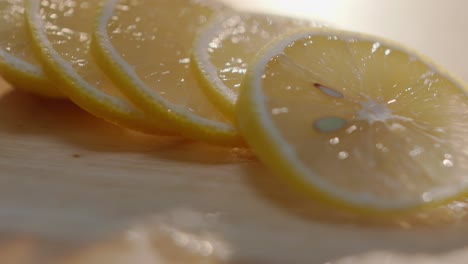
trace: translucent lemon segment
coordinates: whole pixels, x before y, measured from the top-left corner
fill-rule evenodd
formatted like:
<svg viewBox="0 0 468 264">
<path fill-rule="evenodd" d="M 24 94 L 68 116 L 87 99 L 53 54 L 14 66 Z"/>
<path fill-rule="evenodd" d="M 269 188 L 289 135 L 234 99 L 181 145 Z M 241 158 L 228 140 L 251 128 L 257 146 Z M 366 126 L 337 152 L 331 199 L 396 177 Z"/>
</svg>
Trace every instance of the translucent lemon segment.
<svg viewBox="0 0 468 264">
<path fill-rule="evenodd" d="M 28 44 L 29 40 L 24 23 L 24 5 L 23 0 L 4 0 L 0 2 L 0 18 L 2 22 L 0 25 L 0 31 L 1 37 L 0 41 L 2 49 L 9 52 L 25 62 L 37 65 L 38 63 L 31 48 Z"/>
<path fill-rule="evenodd" d="M 208 100 L 202 91 L 191 66 L 191 52 L 193 39 L 201 26 L 205 24 L 212 15 L 225 9 L 221 4 L 212 1 L 176 0 L 140 0 L 136 1 L 120 0 L 107 0 L 105 4 L 96 29 L 96 52 L 101 60 L 100 64 L 119 86 L 124 93 L 137 105 L 146 112 L 152 115 L 161 117 L 172 125 L 178 132 L 187 137 L 218 144 L 236 144 L 241 141 L 236 129 Z"/>
<path fill-rule="evenodd" d="M 238 115 L 240 126 L 249 142 L 266 163 L 282 172 L 283 176 L 324 199 L 354 208 L 369 210 L 401 210 L 449 200 L 468 191 L 468 126 L 465 121 L 468 117 L 468 103 L 464 84 L 451 77 L 426 59 L 405 48 L 378 38 L 343 32 L 327 31 L 312 31 L 293 35 L 280 41 L 267 50 L 252 69 L 245 84 L 245 91 Z"/>
<path fill-rule="evenodd" d="M 24 5 L 23 0 L 2 0 L 0 3 L 0 75 L 13 85 L 18 88 L 40 95 L 50 97 L 63 97 L 62 93 L 60 93 L 53 83 L 48 80 L 34 54 L 30 43 L 31 41 L 27 33 L 24 21 Z"/>
<path fill-rule="evenodd" d="M 194 112 L 207 115 L 208 117 L 219 118 L 209 103 L 205 103 L 190 68 L 190 55 L 191 45 L 195 33 L 208 19 L 214 11 L 212 7 L 203 5 L 190 0 L 158 0 L 154 1 L 144 0 L 135 1 L 121 0 L 114 3 L 113 16 L 106 26 L 112 45 L 118 53 L 128 64 L 132 66 L 135 73 L 148 87 L 173 104 Z"/>
<path fill-rule="evenodd" d="M 51 0 L 42 2 L 40 12 L 44 24 L 45 33 L 52 47 L 72 68 L 80 77 L 93 86 L 110 95 L 122 98 L 124 97 L 113 85 L 103 72 L 99 70 L 99 68 L 90 52 L 91 35 L 95 19 L 97 14 L 96 12 L 99 7 L 99 1 L 75 1 Z"/>
<path fill-rule="evenodd" d="M 235 115 L 235 106 L 240 86 L 247 70 L 248 66 L 259 50 L 273 39 L 291 30 L 305 27 L 316 26 L 323 26 L 316 22 L 266 14 L 254 13 L 237 13 L 232 13 L 222 14 L 211 20 L 209 24 L 199 33 L 194 43 L 193 56 L 196 69 L 199 71 L 206 93 L 215 105 L 229 117 L 234 119 Z"/>
<path fill-rule="evenodd" d="M 100 69 L 90 51 L 91 37 L 100 3 L 99 1 L 71 0 L 48 0 L 44 1 L 26 0 L 26 16 L 31 35 L 33 39 L 37 54 L 49 77 L 60 84 L 62 92 L 78 105 L 89 112 L 110 122 L 132 129 L 148 133 L 165 134 L 173 134 L 173 132 L 165 126 L 164 122 L 150 117 L 146 115 L 129 102 Z"/>
</svg>

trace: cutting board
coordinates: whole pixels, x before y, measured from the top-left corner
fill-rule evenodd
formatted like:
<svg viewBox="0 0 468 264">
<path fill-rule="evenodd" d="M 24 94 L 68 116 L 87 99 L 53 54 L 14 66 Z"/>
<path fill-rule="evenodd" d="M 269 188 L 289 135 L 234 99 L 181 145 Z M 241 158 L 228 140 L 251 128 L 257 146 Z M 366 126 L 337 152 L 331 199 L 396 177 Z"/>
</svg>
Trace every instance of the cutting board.
<svg viewBox="0 0 468 264">
<path fill-rule="evenodd" d="M 234 264 L 327 263 L 346 264 L 377 263 L 465 263 L 468 258 L 468 203 L 459 201 L 447 207 L 414 215 L 389 218 L 377 217 L 372 219 L 337 211 L 317 203 L 288 188 L 261 164 L 249 150 L 220 148 L 182 139 L 147 136 L 115 127 L 88 114 L 69 102 L 39 98 L 14 89 L 0 80 L 0 262 L 8 264 L 25 263 L 155 263 L 230 263 Z M 315 19 L 336 27 L 380 35 L 418 49 L 468 82 L 467 57 L 468 42 L 466 13 L 468 2 L 461 0 L 440 1 L 436 0 L 388 1 L 362 0 L 224 0 L 240 8 Z"/>
</svg>

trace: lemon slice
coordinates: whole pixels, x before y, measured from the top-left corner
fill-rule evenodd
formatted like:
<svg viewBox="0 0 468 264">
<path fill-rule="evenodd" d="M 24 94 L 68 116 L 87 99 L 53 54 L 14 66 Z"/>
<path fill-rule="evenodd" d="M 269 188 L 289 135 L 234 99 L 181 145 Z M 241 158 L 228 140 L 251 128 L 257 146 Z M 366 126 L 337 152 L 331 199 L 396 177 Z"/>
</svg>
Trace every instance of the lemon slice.
<svg viewBox="0 0 468 264">
<path fill-rule="evenodd" d="M 236 145 L 242 144 L 241 138 L 237 130 L 230 121 L 226 118 L 211 104 L 203 93 L 191 68 L 190 58 L 193 39 L 199 28 L 204 25 L 211 15 L 226 8 L 215 2 L 203 0 L 143 0 L 139 1 L 117 0 L 106 0 L 97 24 L 93 48 L 101 66 L 130 99 L 147 113 L 165 120 L 183 136 L 215 144 Z"/>
<path fill-rule="evenodd" d="M 249 144 L 260 158 L 286 180 L 319 199 L 341 207 L 362 212 L 397 212 L 444 203 L 466 193 L 468 185 L 468 103 L 464 84 L 421 55 L 387 40 L 361 34 L 324 30 L 309 30 L 298 32 L 278 40 L 262 53 L 247 73 L 238 104 L 238 125 Z"/>
<path fill-rule="evenodd" d="M 97 116 L 115 124 L 142 132 L 168 135 L 173 133 L 164 123 L 157 119 L 146 115 L 127 100 L 98 67 L 90 52 L 91 34 L 99 5 L 99 1 L 60 0 L 39 1 L 35 0 L 25 0 L 25 9 L 27 25 L 33 40 L 33 46 L 39 59 L 50 79 L 60 84 L 61 91 L 80 107 Z"/>
<path fill-rule="evenodd" d="M 218 16 L 209 23 L 198 35 L 194 42 L 193 55 L 194 64 L 201 77 L 201 81 L 205 92 L 215 105 L 229 117 L 235 119 L 235 107 L 238 95 L 239 88 L 244 77 L 249 64 L 259 50 L 274 38 L 290 30 L 304 27 L 317 26 L 322 26 L 321 24 L 307 20 L 303 20 L 266 14 L 250 13 L 232 13 Z"/>
<path fill-rule="evenodd" d="M 57 89 L 53 83 L 49 81 L 35 57 L 32 50 L 24 21 L 24 9 L 23 0 L 2 0 L 0 3 L 0 75 L 7 81 L 17 88 L 39 95 L 56 98 L 63 97 L 62 93 Z"/>
</svg>

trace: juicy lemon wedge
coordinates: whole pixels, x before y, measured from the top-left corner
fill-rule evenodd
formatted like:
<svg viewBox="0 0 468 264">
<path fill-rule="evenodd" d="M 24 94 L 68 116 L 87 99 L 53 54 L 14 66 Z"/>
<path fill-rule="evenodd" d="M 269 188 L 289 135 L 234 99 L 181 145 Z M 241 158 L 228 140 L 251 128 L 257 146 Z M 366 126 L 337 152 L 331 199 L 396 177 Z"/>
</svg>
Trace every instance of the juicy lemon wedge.
<svg viewBox="0 0 468 264">
<path fill-rule="evenodd" d="M 175 134 L 159 120 L 146 115 L 127 100 L 99 68 L 90 51 L 91 34 L 100 1 L 65 0 L 49 0 L 45 1 L 25 0 L 26 16 L 27 25 L 33 40 L 33 46 L 37 52 L 36 53 L 50 79 L 59 84 L 62 92 L 80 107 L 94 115 L 115 124 L 142 132 L 158 134 Z"/>
<path fill-rule="evenodd" d="M 23 0 L 4 0 L 0 2 L 0 75 L 7 81 L 17 88 L 36 94 L 48 97 L 57 98 L 63 97 L 63 95 L 55 85 L 49 81 L 41 66 L 34 56 L 24 21 L 24 9 Z"/>
<path fill-rule="evenodd" d="M 468 192 L 468 106 L 466 86 L 423 56 L 389 41 L 370 36 L 338 31 L 322 30 L 307 30 L 288 35 L 276 41 L 264 50 L 247 72 L 238 103 L 237 113 L 238 125 L 249 144 L 260 158 L 281 177 L 320 200 L 344 208 L 367 213 L 398 212 L 447 202 Z"/>
<path fill-rule="evenodd" d="M 232 12 L 234 13 L 223 14 L 211 20 L 209 24 L 198 34 L 194 42 L 193 53 L 193 60 L 195 68 L 199 73 L 201 81 L 206 93 L 215 105 L 229 117 L 235 119 L 235 107 L 240 86 L 249 64 L 259 50 L 263 48 L 268 42 L 289 30 L 313 26 L 322 26 L 312 21 L 296 19 L 295 18 L 255 13 L 244 13 Z"/>
<path fill-rule="evenodd" d="M 211 104 L 202 91 L 198 83 L 196 76 L 191 67 L 190 57 L 193 39 L 199 29 L 214 13 L 224 11 L 225 7 L 216 2 L 204 0 L 142 0 L 138 1 L 118 0 L 107 0 L 104 4 L 96 28 L 93 49 L 100 62 L 101 66 L 114 81 L 126 96 L 149 115 L 157 117 L 166 122 L 183 136 L 215 144 L 230 145 L 239 145 L 243 142 L 237 130 L 232 123 L 226 118 Z"/>
</svg>

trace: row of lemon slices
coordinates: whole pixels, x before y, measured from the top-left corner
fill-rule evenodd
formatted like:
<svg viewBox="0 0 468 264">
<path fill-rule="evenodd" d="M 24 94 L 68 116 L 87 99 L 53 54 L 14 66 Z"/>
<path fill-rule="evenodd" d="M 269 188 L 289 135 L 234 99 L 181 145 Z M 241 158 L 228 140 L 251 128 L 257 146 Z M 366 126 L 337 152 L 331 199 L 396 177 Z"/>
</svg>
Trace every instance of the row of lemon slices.
<svg viewBox="0 0 468 264">
<path fill-rule="evenodd" d="M 322 27 L 310 21 L 283 17 L 239 12 L 214 1 L 202 0 L 107 0 L 103 1 L 67 0 L 0 0 L 1 19 L 0 74 L 15 86 L 49 97 L 66 97 L 87 111 L 117 125 L 147 133 L 181 136 L 214 144 L 233 146 L 249 145 L 262 161 L 290 183 L 322 201 L 359 212 L 395 212 L 445 203 L 465 194 L 468 186 L 468 108 L 465 85 L 422 55 L 384 39 Z"/>
</svg>

